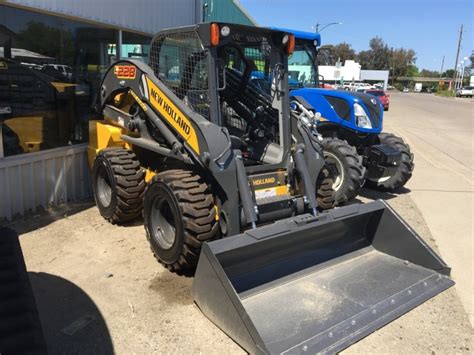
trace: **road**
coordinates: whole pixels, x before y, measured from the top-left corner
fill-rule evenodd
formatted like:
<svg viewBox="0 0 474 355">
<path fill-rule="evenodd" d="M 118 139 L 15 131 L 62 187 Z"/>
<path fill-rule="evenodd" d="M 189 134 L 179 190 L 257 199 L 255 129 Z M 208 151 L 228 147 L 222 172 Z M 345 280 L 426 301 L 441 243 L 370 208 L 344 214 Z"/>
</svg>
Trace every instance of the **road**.
<svg viewBox="0 0 474 355">
<path fill-rule="evenodd" d="M 406 139 L 415 155 L 415 170 L 412 178 L 407 184 L 411 197 L 421 212 L 444 259 L 452 268 L 452 275 L 457 283 L 456 288 L 472 325 L 474 325 L 474 298 L 472 294 L 474 287 L 474 278 L 473 211 L 474 207 L 473 194 L 473 158 L 474 152 L 473 118 L 474 99 L 457 99 L 437 97 L 433 95 L 412 93 L 408 94 L 394 93 L 391 97 L 391 109 L 386 115 L 384 131 L 397 133 Z"/>
</svg>

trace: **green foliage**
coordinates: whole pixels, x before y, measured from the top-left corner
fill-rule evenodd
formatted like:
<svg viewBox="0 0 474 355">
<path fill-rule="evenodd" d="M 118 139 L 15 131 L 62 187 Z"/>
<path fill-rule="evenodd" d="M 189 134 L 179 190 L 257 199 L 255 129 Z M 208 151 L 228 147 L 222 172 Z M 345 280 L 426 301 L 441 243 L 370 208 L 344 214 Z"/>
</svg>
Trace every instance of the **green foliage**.
<svg viewBox="0 0 474 355">
<path fill-rule="evenodd" d="M 397 49 L 391 48 L 390 53 L 390 58 L 389 62 L 392 69 L 391 75 L 396 77 L 401 76 L 407 76 L 407 73 L 409 66 L 414 64 L 416 60 L 416 55 L 415 51 L 411 49 L 399 48 Z"/>
<path fill-rule="evenodd" d="M 439 77 L 440 75 L 441 74 L 437 71 L 433 71 L 425 69 L 422 69 L 419 73 L 420 76 L 425 77 Z"/>
<path fill-rule="evenodd" d="M 370 49 L 366 51 L 361 51 L 358 55 L 358 60 L 364 69 L 377 70 L 389 69 L 390 51 L 386 43 L 379 37 L 375 37 L 370 40 L 369 45 Z"/>
<path fill-rule="evenodd" d="M 442 75 L 443 78 L 453 78 L 454 76 L 454 70 L 452 69 L 448 69 L 450 70 L 446 70 Z"/>
<path fill-rule="evenodd" d="M 39 22 L 31 21 L 24 30 L 18 33 L 16 38 L 17 46 L 46 56 L 54 58 L 61 64 L 65 64 L 72 65 L 74 57 L 74 44 L 72 34 L 70 31 L 58 29 Z"/>
<path fill-rule="evenodd" d="M 406 72 L 406 76 L 411 77 L 420 76 L 419 70 L 417 66 L 413 65 L 409 65 L 407 68 Z"/>
<path fill-rule="evenodd" d="M 361 65 L 363 69 L 376 70 L 387 70 L 391 68 L 391 72 L 390 75 L 396 76 L 406 76 L 409 67 L 415 63 L 416 59 L 416 55 L 415 51 L 411 49 L 400 48 L 394 49 L 392 46 L 391 48 L 379 37 L 374 37 L 369 42 L 370 49 L 364 51 L 360 51 L 356 56 L 357 60 Z"/>
<path fill-rule="evenodd" d="M 345 42 L 343 42 L 336 45 L 328 45 L 324 46 L 324 48 L 328 48 L 330 51 L 332 55 L 333 60 L 335 63 L 338 59 L 343 63 L 347 60 L 354 60 L 356 57 L 356 53 L 349 43 Z"/>
<path fill-rule="evenodd" d="M 455 97 L 455 92 L 450 90 L 441 90 L 437 92 L 436 91 L 436 95 L 443 97 Z"/>
<path fill-rule="evenodd" d="M 403 86 L 403 84 L 399 82 L 395 82 L 394 85 L 394 86 L 397 90 L 402 91 L 405 86 L 404 84 Z"/>
</svg>

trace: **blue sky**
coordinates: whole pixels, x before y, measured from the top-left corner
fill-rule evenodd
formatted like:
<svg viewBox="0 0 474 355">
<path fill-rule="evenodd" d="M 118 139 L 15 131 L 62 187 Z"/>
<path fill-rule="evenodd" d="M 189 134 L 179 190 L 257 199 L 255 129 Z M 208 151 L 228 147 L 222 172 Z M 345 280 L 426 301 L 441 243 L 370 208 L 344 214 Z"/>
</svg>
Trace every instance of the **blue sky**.
<svg viewBox="0 0 474 355">
<path fill-rule="evenodd" d="M 323 44 L 336 44 L 346 40 L 357 51 L 367 49 L 369 40 L 377 35 L 383 38 L 389 46 L 411 48 L 417 52 L 416 65 L 421 69 L 440 70 L 443 55 L 446 55 L 444 70 L 454 68 L 460 24 L 464 24 L 463 42 L 460 57 L 469 56 L 473 48 L 473 0 L 330 0 L 239 0 L 250 15 L 262 26 L 272 26 L 290 28 L 306 31 L 312 31 L 312 27 L 317 23 L 343 22 L 343 24 L 329 27 L 321 32 Z"/>
</svg>

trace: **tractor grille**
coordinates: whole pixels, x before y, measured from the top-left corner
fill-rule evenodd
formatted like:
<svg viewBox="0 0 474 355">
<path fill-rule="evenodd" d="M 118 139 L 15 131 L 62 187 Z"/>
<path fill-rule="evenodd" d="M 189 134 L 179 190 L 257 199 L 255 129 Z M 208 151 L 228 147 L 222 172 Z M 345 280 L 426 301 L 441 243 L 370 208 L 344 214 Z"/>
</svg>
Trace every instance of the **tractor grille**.
<svg viewBox="0 0 474 355">
<path fill-rule="evenodd" d="M 336 97 L 325 95 L 325 99 L 331 104 L 339 117 L 347 121 L 351 121 L 351 109 L 348 102 L 346 100 Z"/>
<path fill-rule="evenodd" d="M 210 118 L 210 99 L 208 95 L 208 87 L 207 50 L 203 49 L 202 44 L 196 32 L 191 31 L 163 35 L 155 38 L 151 46 L 150 53 L 150 65 L 157 77 L 180 99 L 192 110 L 208 119 Z"/>
<path fill-rule="evenodd" d="M 0 231 L 0 354 L 17 354 L 22 353 L 47 354 L 46 347 L 31 287 L 21 251 L 17 235 L 11 229 L 1 228 Z"/>
</svg>

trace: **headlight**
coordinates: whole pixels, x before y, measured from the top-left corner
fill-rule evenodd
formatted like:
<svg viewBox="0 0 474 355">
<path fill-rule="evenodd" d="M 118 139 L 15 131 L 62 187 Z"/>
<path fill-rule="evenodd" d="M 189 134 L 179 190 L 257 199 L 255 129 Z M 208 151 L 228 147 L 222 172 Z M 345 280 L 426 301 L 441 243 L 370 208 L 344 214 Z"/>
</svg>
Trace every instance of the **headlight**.
<svg viewBox="0 0 474 355">
<path fill-rule="evenodd" d="M 354 114 L 356 118 L 356 125 L 359 127 L 367 129 L 371 129 L 372 125 L 370 120 L 366 112 L 362 106 L 357 103 L 354 103 Z"/>
</svg>

